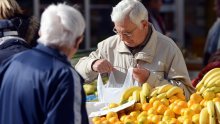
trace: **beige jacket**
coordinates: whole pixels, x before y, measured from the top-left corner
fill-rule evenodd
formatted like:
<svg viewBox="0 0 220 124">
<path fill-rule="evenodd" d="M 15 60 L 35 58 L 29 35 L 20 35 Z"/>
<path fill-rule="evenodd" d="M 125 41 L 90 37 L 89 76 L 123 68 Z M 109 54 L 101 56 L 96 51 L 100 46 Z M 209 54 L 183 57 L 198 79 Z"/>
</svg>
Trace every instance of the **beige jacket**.
<svg viewBox="0 0 220 124">
<path fill-rule="evenodd" d="M 134 67 L 138 64 L 145 68 L 149 69 L 151 72 L 147 82 L 153 87 L 159 86 L 170 83 L 177 86 L 181 87 L 185 92 L 187 99 L 189 98 L 190 94 L 194 92 L 194 89 L 189 78 L 189 77 L 185 62 L 181 52 L 174 42 L 174 41 L 158 32 L 152 27 L 152 34 L 147 44 L 142 51 L 138 52 L 133 56 L 129 50 L 125 45 L 120 39 L 119 35 L 115 35 L 108 38 L 98 44 L 98 49 L 90 53 L 89 57 L 84 57 L 79 60 L 75 67 L 78 72 L 82 75 L 85 80 L 92 80 L 96 78 L 98 73 L 91 70 L 91 64 L 96 60 L 102 58 L 106 59 L 111 62 L 113 66 L 117 69 L 114 73 L 115 78 L 117 82 L 123 84 L 127 71 L 130 66 Z"/>
</svg>

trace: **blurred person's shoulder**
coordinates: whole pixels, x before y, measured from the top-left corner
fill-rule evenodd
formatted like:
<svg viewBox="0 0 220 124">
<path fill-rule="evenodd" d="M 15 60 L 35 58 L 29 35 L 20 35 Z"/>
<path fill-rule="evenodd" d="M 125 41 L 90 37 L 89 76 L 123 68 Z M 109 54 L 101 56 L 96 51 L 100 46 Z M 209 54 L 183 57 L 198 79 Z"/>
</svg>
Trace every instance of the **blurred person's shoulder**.
<svg viewBox="0 0 220 124">
<path fill-rule="evenodd" d="M 208 62 L 209 63 L 217 61 L 220 61 L 220 49 L 219 49 L 214 53 L 212 54 Z"/>
</svg>

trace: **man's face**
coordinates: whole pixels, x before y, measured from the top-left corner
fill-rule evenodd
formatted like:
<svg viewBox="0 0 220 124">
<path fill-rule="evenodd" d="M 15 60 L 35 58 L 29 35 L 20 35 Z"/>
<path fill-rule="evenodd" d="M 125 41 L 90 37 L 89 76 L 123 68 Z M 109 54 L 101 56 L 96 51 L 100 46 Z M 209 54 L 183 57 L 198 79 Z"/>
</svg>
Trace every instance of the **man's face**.
<svg viewBox="0 0 220 124">
<path fill-rule="evenodd" d="M 121 22 L 118 22 L 114 23 L 115 25 L 114 29 L 112 30 L 119 35 L 121 39 L 125 44 L 126 45 L 129 47 L 135 47 L 141 44 L 142 43 L 144 38 L 145 38 L 146 34 L 144 29 L 146 29 L 145 25 L 143 24 L 140 25 L 142 26 L 138 26 L 132 22 L 129 18 L 125 18 L 125 21 Z"/>
</svg>

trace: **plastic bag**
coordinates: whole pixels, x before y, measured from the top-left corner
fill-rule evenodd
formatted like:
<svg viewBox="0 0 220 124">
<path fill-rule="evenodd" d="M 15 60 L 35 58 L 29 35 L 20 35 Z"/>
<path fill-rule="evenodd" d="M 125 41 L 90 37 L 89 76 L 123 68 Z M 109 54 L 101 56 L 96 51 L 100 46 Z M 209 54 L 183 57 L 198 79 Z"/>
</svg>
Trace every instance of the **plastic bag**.
<svg viewBox="0 0 220 124">
<path fill-rule="evenodd" d="M 132 76 L 133 70 L 133 68 L 129 68 L 124 82 L 122 87 L 118 87 L 119 84 L 116 82 L 114 76 L 112 72 L 110 73 L 109 80 L 106 85 L 104 85 L 101 77 L 101 74 L 98 75 L 97 86 L 98 98 L 99 102 L 110 103 L 118 103 L 120 100 L 120 98 L 125 89 L 126 89 L 131 86 L 138 86 L 138 82 L 133 82 Z"/>
</svg>

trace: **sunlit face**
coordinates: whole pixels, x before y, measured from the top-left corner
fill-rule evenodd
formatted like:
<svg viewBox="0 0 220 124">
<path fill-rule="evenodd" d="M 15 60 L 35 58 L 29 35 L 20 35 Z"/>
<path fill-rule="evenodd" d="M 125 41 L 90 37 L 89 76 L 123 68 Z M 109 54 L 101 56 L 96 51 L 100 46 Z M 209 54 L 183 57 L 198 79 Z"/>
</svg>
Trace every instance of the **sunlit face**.
<svg viewBox="0 0 220 124">
<path fill-rule="evenodd" d="M 127 17 L 126 19 L 125 17 L 125 21 L 121 22 L 114 22 L 115 26 L 113 30 L 113 31 L 119 35 L 121 39 L 125 44 L 126 45 L 130 47 L 135 47 L 142 43 L 144 40 L 146 36 L 147 30 L 147 21 L 142 22 L 140 27 L 135 24 Z"/>
</svg>

